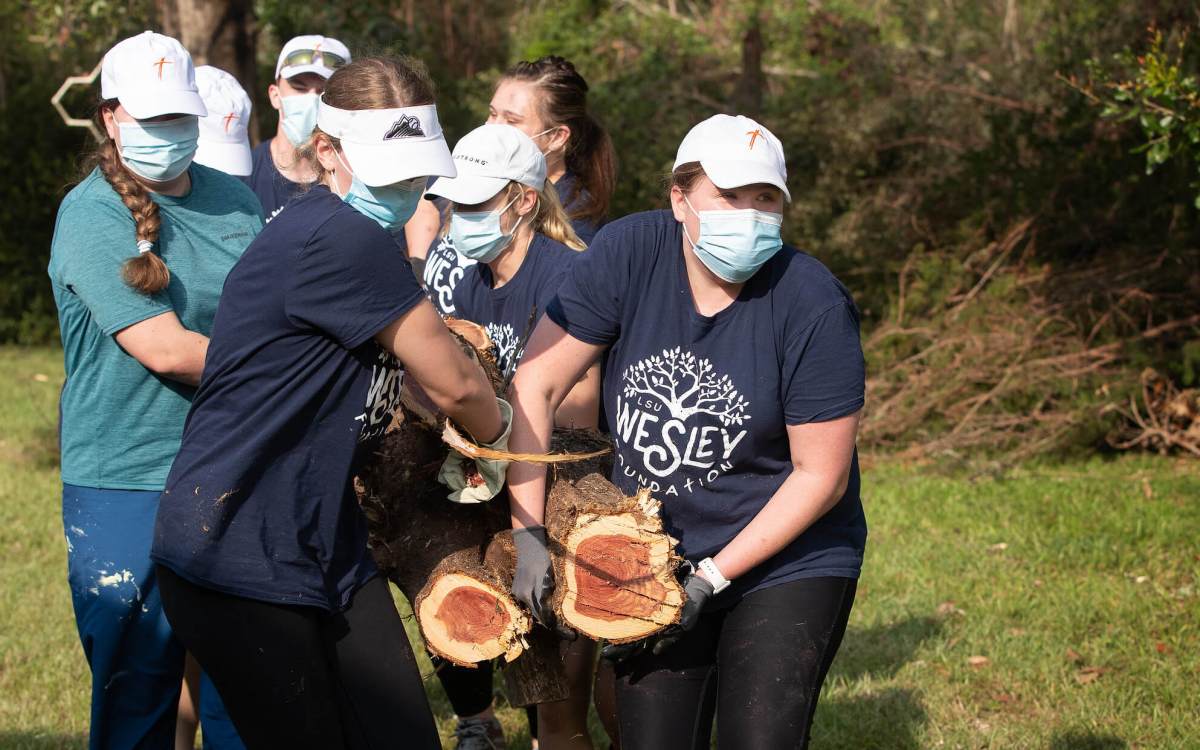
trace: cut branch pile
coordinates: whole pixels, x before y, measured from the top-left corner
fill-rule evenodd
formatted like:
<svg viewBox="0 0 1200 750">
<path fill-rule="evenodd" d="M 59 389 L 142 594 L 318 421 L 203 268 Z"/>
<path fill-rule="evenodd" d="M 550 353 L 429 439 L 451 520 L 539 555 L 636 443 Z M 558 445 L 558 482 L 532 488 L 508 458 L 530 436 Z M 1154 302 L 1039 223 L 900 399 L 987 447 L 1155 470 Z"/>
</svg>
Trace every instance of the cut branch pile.
<svg viewBox="0 0 1200 750">
<path fill-rule="evenodd" d="M 1108 435 L 1109 444 L 1118 449 L 1151 449 L 1165 454 L 1173 450 L 1179 450 L 1196 457 L 1200 457 L 1200 389 L 1179 389 L 1167 378 L 1151 369 L 1142 372 L 1140 394 L 1130 395 L 1127 407 L 1113 406 L 1112 410 L 1124 417 L 1124 421 Z"/>
<path fill-rule="evenodd" d="M 1129 370 L 1130 348 L 1195 335 L 1200 315 L 1177 314 L 1188 309 L 1184 300 L 1167 299 L 1149 286 L 1153 276 L 1146 263 L 1123 265 L 1121 261 L 1052 275 L 1048 266 L 1034 265 L 1036 233 L 1033 221 L 1024 221 L 961 264 L 948 255 L 914 253 L 904 265 L 891 315 L 863 341 L 869 367 L 867 409 L 859 438 L 865 446 L 897 450 L 909 459 L 930 456 L 964 457 L 976 453 L 1010 462 L 1076 445 L 1095 445 L 1112 426 L 1108 415 L 1117 410 L 1138 426 L 1129 410 L 1105 408 L 1114 398 L 1123 400 L 1137 379 Z M 1130 447 L 1147 447 L 1152 438 L 1131 441 L 1127 434 L 1112 444 Z"/>
</svg>

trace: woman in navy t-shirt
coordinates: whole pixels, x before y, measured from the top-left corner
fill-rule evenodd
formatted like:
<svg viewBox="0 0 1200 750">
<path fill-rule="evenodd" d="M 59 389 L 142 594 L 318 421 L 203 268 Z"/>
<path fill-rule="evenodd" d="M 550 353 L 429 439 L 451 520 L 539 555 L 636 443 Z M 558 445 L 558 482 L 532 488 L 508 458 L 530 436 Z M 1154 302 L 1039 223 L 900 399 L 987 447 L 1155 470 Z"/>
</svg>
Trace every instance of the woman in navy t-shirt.
<svg viewBox="0 0 1200 750">
<path fill-rule="evenodd" d="M 578 252 L 584 248 L 547 180 L 546 161 L 533 140 L 515 127 L 487 123 L 463 137 L 453 149 L 458 176 L 439 179 L 427 194 L 448 200 L 452 211 L 448 231 L 455 252 L 471 262 L 452 292 L 454 316 L 483 325 L 496 346 L 500 368 L 506 374 L 515 370 L 532 326 L 541 317 Z M 576 688 L 568 699 L 538 706 L 538 743 L 557 748 L 587 736 L 586 723 L 590 676 L 595 657 L 594 644 L 582 638 L 563 648 L 566 667 Z M 478 731 L 499 735 L 499 726 L 490 710 L 492 699 L 491 664 L 472 670 L 448 665 L 438 671 L 459 720 L 460 739 Z M 596 428 L 600 367 L 593 365 L 558 408 L 554 419 L 559 426 Z"/>
<path fill-rule="evenodd" d="M 378 575 L 366 545 L 367 529 L 351 483 L 360 459 L 373 450 L 397 407 L 404 373 L 416 378 L 437 406 L 472 433 L 504 446 L 506 421 L 482 370 L 462 352 L 419 287 L 390 233 L 410 217 L 429 175 L 454 176 L 453 161 L 442 137 L 429 79 L 401 59 L 367 58 L 342 66 L 330 77 L 318 109 L 317 128 L 305 149 L 318 169 L 318 184 L 296 198 L 254 241 L 227 277 L 215 319 L 204 372 L 160 503 L 153 548 L 166 613 L 175 632 L 214 681 L 247 747 L 439 747 L 438 736 L 404 629 L 385 580 Z M 479 471 L 497 491 L 503 482 L 503 469 L 483 463 Z"/>
<path fill-rule="evenodd" d="M 820 687 L 845 630 L 863 557 L 867 529 L 860 500 L 855 435 L 864 399 L 864 366 L 856 308 L 847 290 L 815 259 L 781 243 L 780 232 L 787 187 L 782 145 L 766 128 L 748 118 L 718 115 L 693 127 L 679 148 L 670 189 L 671 210 L 636 214 L 607 225 L 572 267 L 527 347 L 527 355 L 515 379 L 512 451 L 546 451 L 552 410 L 586 369 L 608 350 L 603 395 L 615 443 L 614 483 L 628 493 L 647 486 L 661 503 L 665 527 L 679 542 L 678 553 L 696 567 L 685 581 L 687 599 L 679 624 L 647 641 L 605 650 L 617 663 L 622 748 L 708 747 L 714 708 L 721 748 L 805 747 Z M 513 512 L 543 521 L 545 469 L 516 463 L 508 475 Z M 535 604 L 546 594 L 538 579 L 514 581 L 514 595 Z"/>
</svg>

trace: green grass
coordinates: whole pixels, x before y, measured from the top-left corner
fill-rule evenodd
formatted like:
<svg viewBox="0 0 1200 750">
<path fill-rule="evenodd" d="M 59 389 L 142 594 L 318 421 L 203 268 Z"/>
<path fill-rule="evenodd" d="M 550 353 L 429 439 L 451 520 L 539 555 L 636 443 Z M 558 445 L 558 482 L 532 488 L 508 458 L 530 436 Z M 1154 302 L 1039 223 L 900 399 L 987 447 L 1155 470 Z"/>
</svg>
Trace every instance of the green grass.
<svg viewBox="0 0 1200 750">
<path fill-rule="evenodd" d="M 1049 750 L 1200 748 L 1200 463 L 1154 457 L 1126 457 L 1061 465 L 1027 465 L 1002 478 L 977 479 L 886 463 L 867 470 L 863 481 L 871 530 L 866 568 L 850 627 L 816 716 L 814 748 L 1045 748 Z M 84 747 L 89 677 L 75 633 L 66 581 L 54 436 L 62 357 L 58 351 L 0 348 L 0 691 L 0 748 Z M 444 738 L 453 730 L 453 717 L 435 678 L 427 682 Z M 528 745 L 523 716 L 504 707 L 500 714 L 516 748 Z"/>
</svg>

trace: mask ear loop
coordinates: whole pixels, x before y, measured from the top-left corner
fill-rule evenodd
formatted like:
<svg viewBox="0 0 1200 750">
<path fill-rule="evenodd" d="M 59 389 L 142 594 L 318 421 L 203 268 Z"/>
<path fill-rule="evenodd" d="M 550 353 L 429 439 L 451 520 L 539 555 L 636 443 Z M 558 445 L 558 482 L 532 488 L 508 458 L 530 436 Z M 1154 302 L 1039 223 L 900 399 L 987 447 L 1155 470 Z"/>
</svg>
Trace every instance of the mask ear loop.
<svg viewBox="0 0 1200 750">
<path fill-rule="evenodd" d="M 686 222 L 680 222 L 682 231 L 685 238 L 686 238 L 693 249 L 696 247 L 695 241 L 691 238 L 686 226 Z M 685 194 L 684 193 L 683 198 L 690 211 L 699 218 L 699 212 L 694 208 Z"/>
<path fill-rule="evenodd" d="M 338 161 L 345 169 L 348 174 L 354 179 L 354 174 L 347 162 L 342 159 L 340 150 L 335 148 L 335 157 Z M 348 186 L 346 193 L 338 196 L 343 199 L 350 193 L 350 189 Z"/>
</svg>

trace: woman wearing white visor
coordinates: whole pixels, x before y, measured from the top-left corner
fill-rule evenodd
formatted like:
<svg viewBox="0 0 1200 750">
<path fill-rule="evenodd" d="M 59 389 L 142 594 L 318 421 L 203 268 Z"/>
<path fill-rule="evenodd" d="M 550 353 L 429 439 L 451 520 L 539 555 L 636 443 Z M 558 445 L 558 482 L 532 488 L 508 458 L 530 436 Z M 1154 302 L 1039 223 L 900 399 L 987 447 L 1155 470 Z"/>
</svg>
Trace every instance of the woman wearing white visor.
<svg viewBox="0 0 1200 750">
<path fill-rule="evenodd" d="M 511 450 L 535 453 L 546 449 L 555 408 L 582 373 L 608 349 L 603 395 L 616 441 L 615 483 L 628 493 L 645 486 L 663 503 L 664 524 L 695 571 L 684 571 L 687 599 L 679 625 L 649 640 L 604 650 L 617 664 L 617 698 L 622 750 L 709 747 L 714 708 L 720 748 L 805 748 L 820 687 L 845 630 L 865 547 L 866 525 L 860 501 L 855 436 L 864 397 L 864 368 L 856 309 L 847 290 L 817 260 L 781 243 L 782 207 L 788 195 L 782 145 L 766 128 L 748 118 L 718 115 L 693 127 L 679 148 L 670 187 L 671 210 L 635 214 L 605 226 L 572 268 L 527 347 L 513 390 L 514 421 Z M 545 468 L 515 463 L 508 474 L 512 504 L 541 520 L 545 493 Z M 516 595 L 536 603 L 543 594 L 536 582 Z"/>
<path fill-rule="evenodd" d="M 218 310 L 203 379 L 161 502 L 152 553 L 162 585 L 164 606 L 176 633 L 213 680 L 248 748 L 438 747 L 438 738 L 415 661 L 385 580 L 378 575 L 366 545 L 366 526 L 351 483 L 360 459 L 374 449 L 398 404 L 402 375 L 414 376 L 435 404 L 475 436 L 503 448 L 507 435 L 507 405 L 497 401 L 480 367 L 464 355 L 423 293 L 389 233 L 411 216 L 427 176 L 454 176 L 454 166 L 440 130 L 429 79 L 403 59 L 367 58 L 345 65 L 330 77 L 319 108 L 316 131 L 306 148 L 318 168 L 318 182 L 267 226 L 229 275 Z M 480 472 L 503 481 L 503 471 L 485 465 Z"/>
<path fill-rule="evenodd" d="M 454 148 L 457 177 L 438 179 L 427 195 L 448 199 L 452 211 L 447 232 L 457 253 L 473 262 L 453 292 L 455 316 L 483 325 L 497 348 L 499 365 L 505 373 L 516 371 L 531 322 L 538 320 L 583 246 L 547 177 L 547 161 L 533 140 L 513 126 L 489 123 L 469 132 Z M 538 746 L 542 748 L 590 748 L 586 723 L 591 673 L 595 651 L 592 642 L 580 638 L 572 644 L 563 643 L 563 655 L 574 687 L 568 700 L 539 706 Z M 471 670 L 447 664 L 437 672 L 460 719 L 457 731 L 460 749 L 492 747 L 503 736 L 492 712 L 491 662 Z M 558 426 L 596 428 L 598 411 L 599 366 L 593 366 L 558 407 L 554 418 Z M 523 519 L 514 516 L 516 545 L 539 552 L 545 548 L 544 529 L 525 530 Z"/>
<path fill-rule="evenodd" d="M 217 302 L 225 276 L 263 225 L 255 198 L 237 179 L 192 162 L 197 149 L 198 118 L 207 112 L 197 89 L 191 57 L 175 39 L 148 31 L 117 43 L 104 57 L 101 72 L 101 99 L 94 119 L 104 137 L 89 161 L 89 172 L 62 202 L 57 218 L 48 269 L 59 316 L 66 376 L 60 404 L 63 520 L 68 557 L 68 576 L 79 635 L 92 675 L 90 747 L 172 748 L 184 653 L 167 624 L 149 551 L 159 500 L 201 372 Z"/>
</svg>

